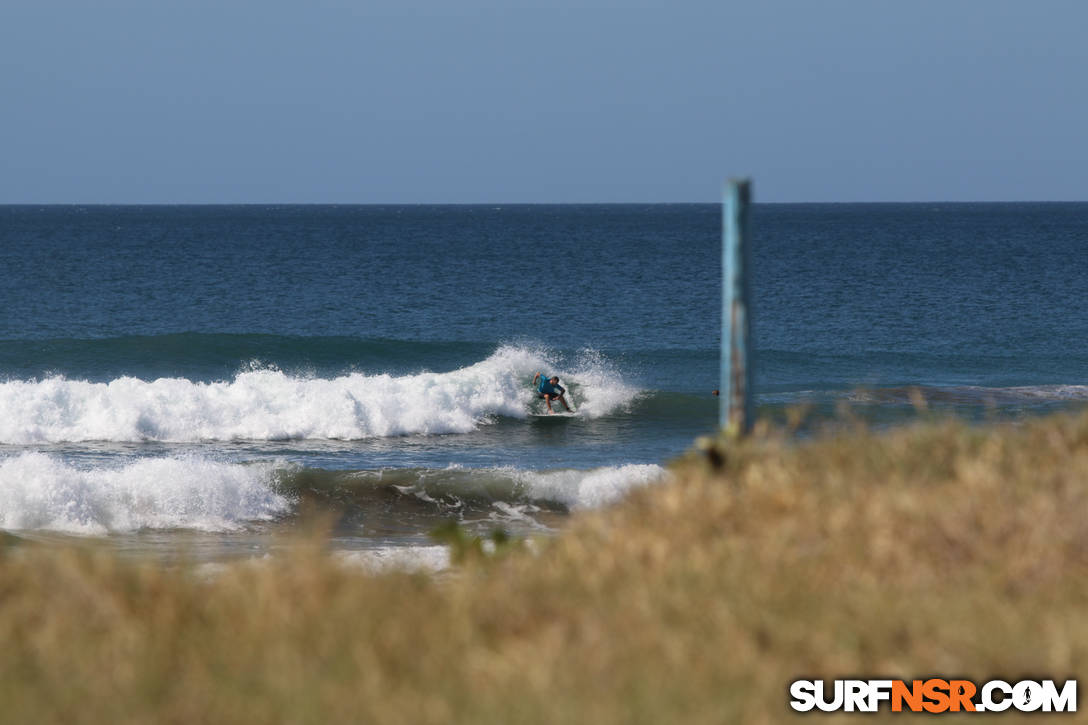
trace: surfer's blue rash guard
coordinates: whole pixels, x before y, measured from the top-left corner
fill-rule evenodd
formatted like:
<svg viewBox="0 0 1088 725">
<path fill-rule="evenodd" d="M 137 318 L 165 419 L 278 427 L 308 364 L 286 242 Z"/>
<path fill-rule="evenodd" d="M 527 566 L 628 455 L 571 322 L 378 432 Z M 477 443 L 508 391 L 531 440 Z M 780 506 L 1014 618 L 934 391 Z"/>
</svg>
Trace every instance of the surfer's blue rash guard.
<svg viewBox="0 0 1088 725">
<path fill-rule="evenodd" d="M 548 378 L 541 376 L 540 382 L 538 387 L 538 391 L 543 394 L 549 394 L 554 395 L 559 393 L 555 385 L 554 387 Z"/>
</svg>

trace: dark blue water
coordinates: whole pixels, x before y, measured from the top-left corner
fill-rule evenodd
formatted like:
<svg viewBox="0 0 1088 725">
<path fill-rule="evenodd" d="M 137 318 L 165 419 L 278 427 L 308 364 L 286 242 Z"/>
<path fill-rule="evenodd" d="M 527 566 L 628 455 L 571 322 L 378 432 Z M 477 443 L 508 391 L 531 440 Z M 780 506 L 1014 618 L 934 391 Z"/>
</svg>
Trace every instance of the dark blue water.
<svg viewBox="0 0 1088 725">
<path fill-rule="evenodd" d="M 0 207 L 0 527 L 14 531 L 83 533 L 159 543 L 201 531 L 219 546 L 290 525 L 307 497 L 344 503 L 339 532 L 345 547 L 420 543 L 432 524 L 450 515 L 475 526 L 551 527 L 570 509 L 599 505 L 660 476 L 661 466 L 715 426 L 720 314 L 720 209 L 715 205 L 563 205 L 559 206 L 310 206 Z M 814 403 L 817 416 L 846 401 L 879 424 L 910 419 L 915 386 L 936 406 L 967 417 L 1037 415 L 1088 400 L 1088 314 L 1088 204 L 841 204 L 837 205 L 757 205 L 752 213 L 756 388 L 760 414 L 775 418 L 797 403 Z M 559 374 L 578 412 L 569 419 L 546 418 L 529 384 L 536 371 Z"/>
</svg>

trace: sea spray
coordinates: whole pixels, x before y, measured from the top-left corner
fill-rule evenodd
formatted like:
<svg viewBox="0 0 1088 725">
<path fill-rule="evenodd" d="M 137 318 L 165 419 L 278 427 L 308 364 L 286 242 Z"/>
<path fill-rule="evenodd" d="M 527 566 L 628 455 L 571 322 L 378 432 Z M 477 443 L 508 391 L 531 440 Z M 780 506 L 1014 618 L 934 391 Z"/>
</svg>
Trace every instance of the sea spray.
<svg viewBox="0 0 1088 725">
<path fill-rule="evenodd" d="M 633 400 L 640 392 L 638 388 L 628 383 L 625 377 L 606 356 L 593 349 L 584 349 L 578 352 L 571 374 L 572 379 L 577 381 L 581 399 L 578 403 L 578 409 L 581 414 L 589 418 L 596 418 L 615 413 L 618 410 L 628 410 Z"/>
</svg>

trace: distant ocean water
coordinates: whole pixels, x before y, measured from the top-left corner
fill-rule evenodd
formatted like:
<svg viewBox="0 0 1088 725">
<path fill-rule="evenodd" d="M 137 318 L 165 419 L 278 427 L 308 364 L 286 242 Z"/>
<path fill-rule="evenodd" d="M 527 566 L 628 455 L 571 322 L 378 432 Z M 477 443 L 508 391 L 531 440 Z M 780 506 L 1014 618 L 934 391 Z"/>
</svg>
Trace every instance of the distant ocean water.
<svg viewBox="0 0 1088 725">
<path fill-rule="evenodd" d="M 720 209 L 715 205 L 480 206 L 0 206 L 0 528 L 30 540 L 98 536 L 126 551 L 216 559 L 264 554 L 314 505 L 335 515 L 333 546 L 348 556 L 435 558 L 427 532 L 451 517 L 480 532 L 499 526 L 520 534 L 556 530 L 573 509 L 597 507 L 666 477 L 663 465 L 716 425 L 720 292 Z M 1088 399 L 1088 204 L 924 204 L 756 205 L 752 215 L 757 404 L 762 415 L 780 418 L 787 407 L 809 403 L 818 419 L 845 402 L 880 426 L 911 419 L 915 388 L 936 408 L 972 418 L 1029 416 L 1081 405 Z M 578 411 L 572 419 L 543 418 L 529 382 L 536 371 L 559 375 Z"/>
</svg>

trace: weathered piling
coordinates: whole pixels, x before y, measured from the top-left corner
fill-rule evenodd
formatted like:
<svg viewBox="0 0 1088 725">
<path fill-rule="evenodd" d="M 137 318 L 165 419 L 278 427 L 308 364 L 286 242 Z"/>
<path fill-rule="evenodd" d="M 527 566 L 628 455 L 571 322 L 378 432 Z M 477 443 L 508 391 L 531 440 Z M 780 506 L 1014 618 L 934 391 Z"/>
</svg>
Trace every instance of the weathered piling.
<svg viewBox="0 0 1088 725">
<path fill-rule="evenodd" d="M 722 319 L 720 364 L 719 425 L 731 434 L 749 433 L 753 422 L 751 315 L 749 288 L 750 262 L 750 242 L 748 214 L 752 183 L 747 179 L 729 180 L 726 186 L 723 201 L 722 286 Z"/>
</svg>

